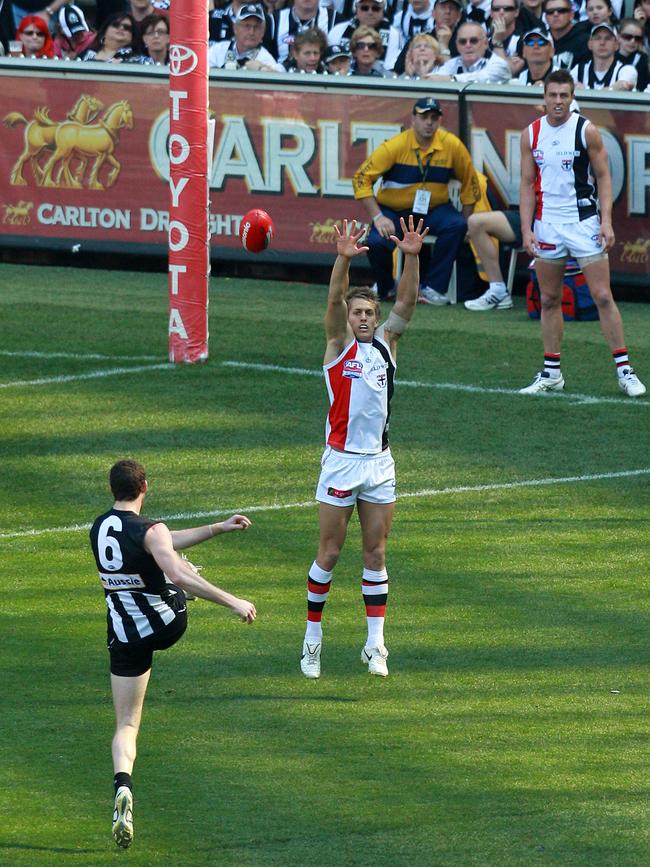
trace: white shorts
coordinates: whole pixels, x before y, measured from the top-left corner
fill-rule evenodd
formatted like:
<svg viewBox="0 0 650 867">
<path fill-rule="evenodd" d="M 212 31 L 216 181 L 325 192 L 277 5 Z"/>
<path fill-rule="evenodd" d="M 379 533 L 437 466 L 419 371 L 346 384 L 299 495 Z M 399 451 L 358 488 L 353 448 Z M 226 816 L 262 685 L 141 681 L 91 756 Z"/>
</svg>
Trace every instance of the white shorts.
<svg viewBox="0 0 650 867">
<path fill-rule="evenodd" d="M 357 499 L 379 504 L 390 504 L 396 500 L 395 481 L 395 465 L 390 449 L 375 455 L 343 453 L 326 446 L 321 462 L 321 472 L 316 493 L 317 502 L 343 507 L 353 505 Z"/>
<path fill-rule="evenodd" d="M 599 239 L 600 229 L 600 218 L 595 215 L 583 221 L 565 224 L 556 224 L 535 220 L 533 230 L 538 243 L 535 249 L 536 256 L 541 259 L 548 260 L 563 259 L 570 255 L 575 258 L 589 257 L 602 253 L 604 248 Z"/>
</svg>

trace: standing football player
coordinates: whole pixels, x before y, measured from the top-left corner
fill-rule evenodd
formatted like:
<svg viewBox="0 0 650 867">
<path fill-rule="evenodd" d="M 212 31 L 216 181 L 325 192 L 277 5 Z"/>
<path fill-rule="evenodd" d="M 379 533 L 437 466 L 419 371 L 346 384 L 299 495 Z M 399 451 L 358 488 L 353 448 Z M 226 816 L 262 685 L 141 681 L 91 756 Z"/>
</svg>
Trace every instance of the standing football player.
<svg viewBox="0 0 650 867">
<path fill-rule="evenodd" d="M 345 540 L 349 520 L 356 505 L 362 532 L 363 564 L 362 593 L 366 611 L 368 635 L 360 656 L 372 675 L 387 676 L 387 650 L 384 643 L 384 620 L 388 589 L 388 577 L 385 564 L 385 549 L 395 505 L 395 468 L 388 441 L 388 424 L 393 391 L 397 342 L 408 326 L 416 304 L 419 285 L 419 253 L 427 231 L 420 220 L 416 229 L 411 214 L 408 227 L 401 218 L 402 239 L 390 237 L 404 255 L 404 266 L 393 308 L 384 324 L 379 325 L 379 303 L 376 293 L 367 287 L 349 289 L 349 272 L 351 260 L 367 251 L 367 246 L 358 246 L 365 231 L 343 220 L 343 231 L 337 230 L 337 257 L 331 274 L 325 320 L 326 347 L 323 366 L 330 403 L 326 424 L 326 444 L 316 496 L 319 503 L 320 538 L 317 556 L 308 572 L 307 621 L 300 668 L 307 679 L 321 676 L 322 612 L 330 589 L 332 574 Z"/>
<path fill-rule="evenodd" d="M 90 540 L 107 603 L 107 625 L 112 694 L 116 717 L 116 729 L 112 744 L 115 796 L 112 833 L 118 846 L 127 849 L 133 839 L 133 812 L 132 771 L 136 756 L 136 745 L 145 695 L 150 676 L 154 651 L 170 648 L 182 637 L 187 625 L 186 599 L 184 591 L 231 609 L 244 622 L 253 622 L 256 617 L 256 606 L 215 586 L 200 576 L 191 563 L 175 553 L 227 532 L 248 529 L 252 523 L 246 516 L 236 514 L 225 521 L 171 532 L 165 524 L 139 515 L 149 486 L 142 465 L 133 460 L 120 460 L 110 469 L 110 486 L 115 500 L 113 507 L 95 520 L 90 531 Z"/>
</svg>

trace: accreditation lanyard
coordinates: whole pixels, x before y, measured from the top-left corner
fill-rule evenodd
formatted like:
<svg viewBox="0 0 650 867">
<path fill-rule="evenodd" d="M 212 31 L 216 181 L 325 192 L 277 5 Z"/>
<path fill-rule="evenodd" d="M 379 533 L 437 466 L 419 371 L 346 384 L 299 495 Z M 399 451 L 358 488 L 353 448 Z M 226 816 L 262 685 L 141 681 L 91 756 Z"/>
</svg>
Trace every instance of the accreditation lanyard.
<svg viewBox="0 0 650 867">
<path fill-rule="evenodd" d="M 428 213 L 431 193 L 421 187 L 415 193 L 412 211 L 416 214 L 426 215 Z M 418 149 L 416 153 L 417 162 L 422 176 L 421 185 L 426 184 L 429 167 L 433 156 L 433 151 L 429 155 L 426 164 L 423 164 L 420 152 Z"/>
</svg>

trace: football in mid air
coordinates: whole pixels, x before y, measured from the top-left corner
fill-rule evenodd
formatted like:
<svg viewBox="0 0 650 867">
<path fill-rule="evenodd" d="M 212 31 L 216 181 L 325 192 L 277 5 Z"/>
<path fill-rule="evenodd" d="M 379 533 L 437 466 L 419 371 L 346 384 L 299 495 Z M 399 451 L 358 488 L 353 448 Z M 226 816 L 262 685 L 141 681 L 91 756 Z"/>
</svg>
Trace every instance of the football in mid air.
<svg viewBox="0 0 650 867">
<path fill-rule="evenodd" d="M 266 249 L 270 244 L 274 235 L 274 225 L 272 220 L 268 213 L 260 209 L 253 209 L 246 213 L 241 222 L 239 232 L 242 245 L 248 252 L 256 254 Z"/>
</svg>

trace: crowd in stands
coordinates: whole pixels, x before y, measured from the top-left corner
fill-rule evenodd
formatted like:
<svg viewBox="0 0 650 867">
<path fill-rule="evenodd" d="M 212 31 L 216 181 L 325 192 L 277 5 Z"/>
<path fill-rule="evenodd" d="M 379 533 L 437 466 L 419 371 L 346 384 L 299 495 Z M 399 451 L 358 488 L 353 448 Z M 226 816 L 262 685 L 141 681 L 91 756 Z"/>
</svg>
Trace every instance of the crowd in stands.
<svg viewBox="0 0 650 867">
<path fill-rule="evenodd" d="M 624 17 L 624 0 L 290 0 L 264 0 L 260 2 L 213 0 L 209 20 L 209 63 L 212 68 L 298 73 L 326 73 L 339 75 L 488 83 L 539 84 L 558 67 L 569 70 L 578 88 L 650 91 L 648 52 L 650 48 L 650 0 L 636 0 L 632 16 Z M 58 0 L 41 9 L 42 0 L 5 1 L 0 8 L 0 51 L 12 56 L 71 59 L 165 65 L 168 61 L 170 0 L 99 0 L 84 12 L 77 4 Z"/>
</svg>

